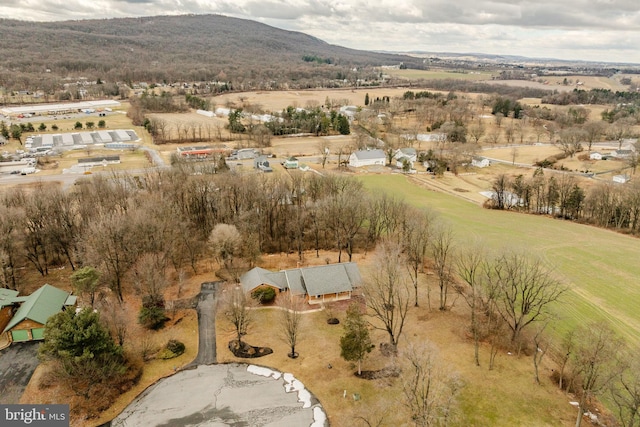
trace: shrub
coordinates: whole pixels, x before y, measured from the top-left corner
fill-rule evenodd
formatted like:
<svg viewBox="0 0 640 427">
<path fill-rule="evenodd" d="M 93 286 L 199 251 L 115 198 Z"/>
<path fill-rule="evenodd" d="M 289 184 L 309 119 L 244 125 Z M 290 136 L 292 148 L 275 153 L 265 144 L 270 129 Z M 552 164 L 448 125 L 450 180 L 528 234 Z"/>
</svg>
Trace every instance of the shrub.
<svg viewBox="0 0 640 427">
<path fill-rule="evenodd" d="M 177 357 L 184 353 L 185 349 L 185 345 L 181 342 L 173 339 L 169 340 L 164 349 L 162 349 L 158 355 L 158 359 L 169 359 Z"/>
<path fill-rule="evenodd" d="M 272 302 L 276 298 L 276 293 L 274 289 L 270 287 L 265 287 L 254 290 L 252 293 L 252 297 L 260 303 L 264 304 Z"/>
<path fill-rule="evenodd" d="M 167 342 L 166 348 L 172 352 L 177 355 L 180 355 L 184 353 L 185 349 L 185 344 L 177 340 L 172 339 Z"/>
<path fill-rule="evenodd" d="M 139 323 L 148 329 L 156 330 L 162 328 L 164 324 L 168 319 L 165 315 L 163 308 L 156 306 L 143 306 L 140 310 L 138 318 Z"/>
</svg>

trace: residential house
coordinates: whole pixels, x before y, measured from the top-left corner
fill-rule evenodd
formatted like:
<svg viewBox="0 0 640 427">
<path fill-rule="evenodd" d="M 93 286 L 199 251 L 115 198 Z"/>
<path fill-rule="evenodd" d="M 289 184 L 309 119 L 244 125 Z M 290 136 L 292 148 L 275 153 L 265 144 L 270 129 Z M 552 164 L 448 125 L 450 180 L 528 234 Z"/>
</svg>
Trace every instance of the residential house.
<svg viewBox="0 0 640 427">
<path fill-rule="evenodd" d="M 299 163 L 297 158 L 292 156 L 287 159 L 282 163 L 284 168 L 287 169 L 296 169 L 299 167 Z"/>
<path fill-rule="evenodd" d="M 372 166 L 377 165 L 384 166 L 386 163 L 386 155 L 384 151 L 380 149 L 373 149 L 371 150 L 359 150 L 352 153 L 349 158 L 349 166 L 354 167 Z"/>
<path fill-rule="evenodd" d="M 30 295 L 25 297 L 20 297 L 14 296 L 12 299 L 12 306 L 15 311 L 10 320 L 4 328 L 2 333 L 5 334 L 9 342 L 20 342 L 36 340 L 42 340 L 44 337 L 45 324 L 50 317 L 67 308 L 75 306 L 77 297 L 71 295 L 67 292 L 59 289 L 47 284 L 46 284 Z"/>
<path fill-rule="evenodd" d="M 310 305 L 333 301 L 351 299 L 353 290 L 361 285 L 362 279 L 356 263 L 349 262 L 283 270 L 276 272 L 257 267 L 244 274 L 240 279 L 241 284 L 245 292 L 251 292 L 258 288 L 265 286 L 271 287 L 280 292 L 287 291 L 294 295 L 305 296 Z"/>
<path fill-rule="evenodd" d="M 402 148 L 397 150 L 394 154 L 394 158 L 396 162 L 396 168 L 404 169 L 405 165 L 408 164 L 410 169 L 408 170 L 413 169 L 413 165 L 417 160 L 417 153 L 415 149 L 411 147 Z"/>
<path fill-rule="evenodd" d="M 266 173 L 274 171 L 273 170 L 269 164 L 268 157 L 265 155 L 260 155 L 254 159 L 254 168 L 264 172 Z"/>
<path fill-rule="evenodd" d="M 401 148 L 397 150 L 394 154 L 394 158 L 398 159 L 404 157 L 408 159 L 412 163 L 417 161 L 417 152 L 415 148 L 409 147 L 404 147 L 406 148 Z"/>
<path fill-rule="evenodd" d="M 0 288 L 0 330 L 4 330 L 7 325 L 13 316 L 15 310 L 14 303 L 15 298 L 18 296 L 18 291 L 13 290 L 4 288 Z"/>
<path fill-rule="evenodd" d="M 490 160 L 484 157 L 476 156 L 475 155 L 472 159 L 471 165 L 475 167 L 482 168 L 484 168 L 490 166 Z"/>
<path fill-rule="evenodd" d="M 602 160 L 603 158 L 603 154 L 598 152 L 592 152 L 590 155 L 590 160 Z"/>
</svg>

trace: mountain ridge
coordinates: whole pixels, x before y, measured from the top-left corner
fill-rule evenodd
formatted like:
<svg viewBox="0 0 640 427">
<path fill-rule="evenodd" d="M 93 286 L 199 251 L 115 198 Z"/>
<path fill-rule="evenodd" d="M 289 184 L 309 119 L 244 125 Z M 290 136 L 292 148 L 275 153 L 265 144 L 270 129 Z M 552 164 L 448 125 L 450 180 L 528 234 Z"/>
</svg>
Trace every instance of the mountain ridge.
<svg viewBox="0 0 640 427">
<path fill-rule="evenodd" d="M 0 55 L 10 59 L 2 70 L 23 73 L 37 73 L 49 69 L 51 73 L 61 77 L 70 77 L 85 74 L 115 80 L 213 80 L 220 74 L 246 79 L 264 78 L 298 80 L 316 74 L 323 78 L 334 78 L 341 72 L 355 68 L 363 69 L 383 65 L 397 65 L 401 63 L 413 68 L 420 68 L 423 60 L 410 56 L 357 50 L 331 44 L 304 33 L 284 30 L 254 21 L 217 15 L 181 15 L 46 22 L 31 22 L 0 19 L 0 36 L 4 41 L 0 47 Z M 316 62 L 302 60 L 305 55 L 316 58 Z"/>
</svg>

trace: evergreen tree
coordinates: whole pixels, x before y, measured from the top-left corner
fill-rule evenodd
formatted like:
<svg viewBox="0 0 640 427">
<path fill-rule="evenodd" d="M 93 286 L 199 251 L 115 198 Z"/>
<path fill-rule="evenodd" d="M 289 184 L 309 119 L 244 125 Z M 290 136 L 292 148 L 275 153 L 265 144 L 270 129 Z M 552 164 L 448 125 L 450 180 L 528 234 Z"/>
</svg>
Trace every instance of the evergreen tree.
<svg viewBox="0 0 640 427">
<path fill-rule="evenodd" d="M 99 286 L 100 273 L 94 268 L 90 266 L 85 266 L 71 275 L 71 281 L 76 293 L 81 295 L 86 293 L 89 297 L 91 306 L 93 309 L 96 294 L 98 290 Z"/>
<path fill-rule="evenodd" d="M 103 380 L 125 372 L 126 366 L 121 347 L 115 344 L 108 331 L 100 322 L 98 314 L 87 308 L 76 314 L 73 310 L 62 311 L 48 319 L 45 329 L 44 341 L 39 350 L 40 359 L 58 361 L 61 369 L 70 377 L 81 377 L 90 372 L 92 375 L 96 376 L 95 381 Z"/>
<path fill-rule="evenodd" d="M 337 124 L 336 129 L 341 135 L 349 135 L 350 133 L 350 127 L 348 119 L 343 115 L 339 113 L 336 119 Z"/>
<path fill-rule="evenodd" d="M 367 93 L 366 92 L 364 103 L 365 106 L 368 106 L 370 102 L 369 94 Z"/>
<path fill-rule="evenodd" d="M 347 315 L 344 326 L 344 335 L 340 337 L 341 357 L 347 361 L 354 361 L 358 363 L 358 375 L 361 375 L 361 364 L 365 357 L 373 348 L 369 333 L 368 326 L 360 307 L 357 303 L 352 303 L 347 310 Z"/>
</svg>

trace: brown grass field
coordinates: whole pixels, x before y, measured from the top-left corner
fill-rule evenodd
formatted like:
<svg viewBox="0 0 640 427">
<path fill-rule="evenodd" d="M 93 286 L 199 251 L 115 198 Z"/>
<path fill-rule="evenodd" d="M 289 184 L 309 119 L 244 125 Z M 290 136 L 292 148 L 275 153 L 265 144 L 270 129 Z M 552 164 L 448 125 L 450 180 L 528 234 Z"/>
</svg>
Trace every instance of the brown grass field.
<svg viewBox="0 0 640 427">
<path fill-rule="evenodd" d="M 217 106 L 224 107 L 231 105 L 238 107 L 248 104 L 261 107 L 265 111 L 273 111 L 278 112 L 290 106 L 303 108 L 309 105 L 320 106 L 324 105 L 327 98 L 330 100 L 346 100 L 348 105 L 364 105 L 364 100 L 367 92 L 371 99 L 387 96 L 394 97 L 400 96 L 410 88 L 380 88 L 364 87 L 366 88 L 334 90 L 310 90 L 267 92 L 249 92 L 226 94 L 212 98 L 212 102 Z"/>
</svg>

